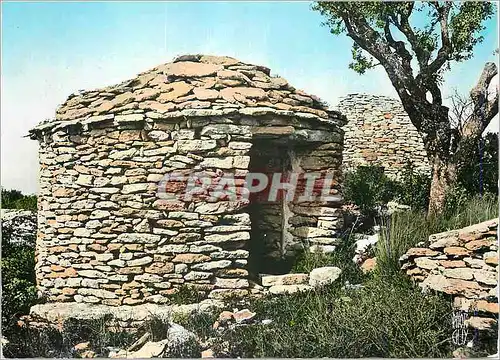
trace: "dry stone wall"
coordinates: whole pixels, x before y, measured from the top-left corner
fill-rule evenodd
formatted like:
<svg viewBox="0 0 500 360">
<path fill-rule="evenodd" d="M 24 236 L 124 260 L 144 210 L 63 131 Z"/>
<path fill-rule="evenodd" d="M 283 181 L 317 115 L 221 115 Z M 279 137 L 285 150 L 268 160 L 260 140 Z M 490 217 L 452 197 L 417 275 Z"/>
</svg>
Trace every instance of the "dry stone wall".
<svg viewBox="0 0 500 360">
<path fill-rule="evenodd" d="M 237 59 L 189 54 L 116 86 L 72 95 L 57 111 L 56 120 L 41 124 L 29 133 L 40 142 L 40 183 L 36 264 L 37 285 L 41 296 L 50 302 L 73 302 L 114 306 L 150 303 L 163 304 L 184 285 L 189 285 L 206 297 L 244 296 L 251 292 L 248 269 L 249 248 L 252 225 L 245 200 L 212 199 L 204 192 L 191 199 L 182 197 L 185 181 L 161 183 L 165 175 L 174 172 L 188 175 L 194 173 L 217 178 L 225 174 L 234 175 L 236 192 L 243 191 L 244 179 L 249 170 L 250 152 L 255 139 L 281 138 L 290 143 L 308 143 L 313 145 L 310 152 L 302 152 L 297 162 L 299 168 L 332 175 L 331 201 L 288 204 L 296 220 L 286 222 L 294 236 L 282 249 L 308 245 L 330 246 L 338 241 L 341 198 L 338 194 L 341 173 L 342 125 L 346 120 L 337 112 L 329 111 L 315 98 L 293 88 L 284 79 L 269 76 L 269 68 L 241 63 Z"/>
<path fill-rule="evenodd" d="M 475 315 L 468 319 L 469 326 L 482 330 L 489 329 L 497 323 L 498 315 L 498 239 L 497 234 L 498 218 L 461 229 L 432 235 L 429 239 L 429 247 L 411 248 L 402 258 L 403 264 L 402 268 L 425 289 L 429 289 L 453 296 L 455 307 Z"/>
<path fill-rule="evenodd" d="M 400 101 L 389 97 L 364 94 L 349 94 L 339 102 L 338 109 L 347 116 L 348 122 L 343 128 L 345 132 L 343 159 L 343 168 L 347 171 L 352 170 L 361 165 L 372 165 L 383 166 L 387 175 L 396 178 L 400 176 L 403 169 L 407 162 L 411 161 L 417 170 L 428 173 L 430 170 L 422 139 L 411 122 Z"/>
</svg>

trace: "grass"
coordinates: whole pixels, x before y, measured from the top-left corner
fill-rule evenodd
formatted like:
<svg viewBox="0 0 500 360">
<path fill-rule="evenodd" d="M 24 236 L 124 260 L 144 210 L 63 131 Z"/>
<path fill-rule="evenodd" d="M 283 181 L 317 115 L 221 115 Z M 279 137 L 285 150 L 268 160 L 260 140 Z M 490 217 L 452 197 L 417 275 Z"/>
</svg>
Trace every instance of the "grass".
<svg viewBox="0 0 500 360">
<path fill-rule="evenodd" d="M 4 357 L 63 357 L 67 358 L 77 356 L 77 351 L 73 348 L 76 344 L 89 341 L 89 349 L 101 356 L 107 355 L 108 351 L 107 347 L 116 347 L 120 348 L 125 347 L 133 342 L 135 335 L 131 333 L 123 331 L 110 331 L 109 326 L 109 318 L 102 318 L 93 320 L 80 320 L 70 319 L 65 322 L 63 328 L 59 330 L 53 327 L 44 327 L 40 328 L 30 327 L 19 328 L 9 334 L 8 339 L 10 343 L 3 347 Z"/>
<path fill-rule="evenodd" d="M 394 214 L 391 218 L 380 220 L 382 228 L 380 239 L 376 246 L 375 253 L 377 260 L 377 271 L 387 275 L 398 273 L 400 269 L 399 258 L 409 249 L 416 246 L 419 242 L 423 242 L 427 244 L 429 236 L 433 234 L 461 228 L 498 217 L 498 198 L 491 194 L 481 197 L 477 196 L 469 199 L 461 204 L 461 206 L 450 209 L 446 209 L 442 215 L 438 216 L 427 216 L 424 212 L 414 211 L 403 212 Z"/>
<path fill-rule="evenodd" d="M 257 301 L 251 305 L 252 311 L 257 311 L 257 320 L 272 319 L 272 323 L 268 325 L 257 325 L 246 327 L 238 327 L 226 331 L 218 342 L 217 356 L 240 357 L 400 357 L 443 357 L 450 356 L 451 316 L 451 302 L 438 295 L 424 296 L 420 290 L 401 277 L 394 277 L 389 281 L 380 277 L 371 277 L 360 290 L 343 289 L 340 285 L 328 287 L 319 291 L 283 296 Z"/>
<path fill-rule="evenodd" d="M 351 230 L 347 230 L 343 235 L 339 245 L 338 245 L 333 253 L 327 253 L 317 252 L 313 253 L 306 250 L 298 256 L 291 270 L 292 273 L 309 273 L 315 268 L 327 266 L 336 266 L 343 270 L 340 276 L 340 282 L 344 283 L 348 281 L 353 284 L 362 282 L 365 276 L 357 265 L 353 261 L 355 246 L 355 239 Z"/>
</svg>

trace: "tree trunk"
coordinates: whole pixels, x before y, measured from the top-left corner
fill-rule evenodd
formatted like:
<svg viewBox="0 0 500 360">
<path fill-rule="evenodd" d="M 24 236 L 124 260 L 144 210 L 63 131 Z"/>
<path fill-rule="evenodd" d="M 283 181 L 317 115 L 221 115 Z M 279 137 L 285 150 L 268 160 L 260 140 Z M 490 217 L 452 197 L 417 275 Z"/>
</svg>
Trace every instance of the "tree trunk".
<svg viewBox="0 0 500 360">
<path fill-rule="evenodd" d="M 429 208 L 428 210 L 429 214 L 439 214 L 443 209 L 447 193 L 449 189 L 453 186 L 456 181 L 456 165 L 447 159 L 445 160 L 436 156 L 431 160 L 432 172 L 432 176 L 429 203 Z"/>
</svg>

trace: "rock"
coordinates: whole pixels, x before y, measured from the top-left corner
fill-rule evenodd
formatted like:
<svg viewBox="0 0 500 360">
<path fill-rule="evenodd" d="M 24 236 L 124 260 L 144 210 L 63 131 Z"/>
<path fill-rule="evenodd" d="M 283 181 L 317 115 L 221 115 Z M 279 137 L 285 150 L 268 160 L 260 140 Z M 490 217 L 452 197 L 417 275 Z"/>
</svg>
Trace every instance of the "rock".
<svg viewBox="0 0 500 360">
<path fill-rule="evenodd" d="M 439 253 L 440 252 L 436 251 L 426 248 L 412 248 L 407 251 L 406 255 L 411 256 L 426 256 L 430 257 L 438 255 Z"/>
<path fill-rule="evenodd" d="M 361 271 L 362 269 L 363 273 L 367 273 L 373 271 L 376 267 L 377 261 L 376 263 L 376 258 L 369 258 L 363 262 L 361 266 Z"/>
<path fill-rule="evenodd" d="M 452 246 L 453 247 L 448 247 L 444 248 L 444 253 L 449 255 L 462 256 L 466 256 L 470 254 L 470 251 L 462 247 Z"/>
<path fill-rule="evenodd" d="M 312 289 L 312 287 L 308 285 L 304 285 L 300 284 L 302 285 L 274 285 L 269 288 L 269 292 L 272 294 L 292 294 L 298 292 L 307 291 Z"/>
<path fill-rule="evenodd" d="M 218 71 L 223 69 L 222 65 L 206 63 L 202 63 L 187 61 L 183 61 L 169 64 L 165 66 L 164 70 L 166 74 L 178 77 L 204 77 L 208 76 L 215 75 Z"/>
<path fill-rule="evenodd" d="M 431 289 L 442 292 L 452 295 L 463 295 L 467 297 L 476 297 L 482 293 L 482 289 L 477 282 L 464 280 L 460 279 L 456 279 L 446 278 L 445 276 L 436 274 L 431 274 L 419 285 L 424 289 L 430 288 Z"/>
<path fill-rule="evenodd" d="M 356 241 L 355 246 L 356 244 L 355 254 L 356 254 L 353 260 L 356 263 L 361 263 L 363 259 L 372 247 L 378 242 L 379 238 L 379 234 L 377 232 L 376 234 L 367 236 L 366 238 L 362 239 Z"/>
<path fill-rule="evenodd" d="M 268 287 L 276 285 L 290 285 L 307 284 L 309 279 L 309 274 L 285 274 L 283 275 L 263 275 L 261 278 L 261 282 L 262 286 Z"/>
<path fill-rule="evenodd" d="M 178 357 L 192 357 L 192 344 L 196 342 L 196 335 L 192 332 L 177 324 L 172 323 L 168 330 L 168 347 L 165 352 L 165 355 L 171 357 L 173 356 Z"/>
<path fill-rule="evenodd" d="M 243 323 L 248 322 L 253 319 L 256 315 L 256 313 L 252 312 L 251 311 L 247 309 L 243 309 L 234 313 L 233 316 L 237 323 Z"/>
<path fill-rule="evenodd" d="M 483 330 L 491 330 L 493 327 L 497 322 L 495 319 L 489 318 L 485 318 L 474 316 L 473 316 L 463 322 L 466 324 L 466 325 L 474 329 Z"/>
<path fill-rule="evenodd" d="M 445 269 L 443 273 L 445 277 L 467 280 L 471 280 L 474 278 L 474 274 L 472 269 L 468 268 L 453 268 L 449 269 Z"/>
<path fill-rule="evenodd" d="M 339 267 L 321 267 L 312 270 L 309 275 L 309 285 L 314 287 L 323 286 L 333 283 L 340 275 L 342 271 Z"/>
<path fill-rule="evenodd" d="M 90 350 L 87 350 L 82 353 L 79 355 L 83 358 L 92 358 L 96 357 L 96 353 L 94 351 Z"/>
<path fill-rule="evenodd" d="M 216 357 L 214 355 L 214 351 L 211 349 L 207 349 L 201 352 L 201 358 L 212 358 Z"/>
<path fill-rule="evenodd" d="M 498 303 L 494 303 L 483 300 L 479 300 L 481 301 L 477 301 L 476 306 L 478 310 L 478 311 L 496 314 L 498 314 L 499 310 L 499 305 Z"/>
<path fill-rule="evenodd" d="M 165 339 L 158 342 L 153 342 L 149 341 L 144 344 L 142 348 L 132 353 L 128 353 L 126 357 L 129 358 L 149 358 L 158 357 L 163 354 L 166 347 L 170 339 Z"/>
<path fill-rule="evenodd" d="M 79 343 L 74 346 L 74 349 L 78 351 L 84 350 L 88 349 L 88 348 L 90 344 L 90 342 L 81 342 L 83 343 Z"/>
<path fill-rule="evenodd" d="M 437 260 L 433 260 L 429 258 L 425 257 L 419 257 L 414 260 L 415 264 L 420 268 L 428 270 L 431 270 L 436 268 L 440 265 L 439 264 Z"/>
</svg>

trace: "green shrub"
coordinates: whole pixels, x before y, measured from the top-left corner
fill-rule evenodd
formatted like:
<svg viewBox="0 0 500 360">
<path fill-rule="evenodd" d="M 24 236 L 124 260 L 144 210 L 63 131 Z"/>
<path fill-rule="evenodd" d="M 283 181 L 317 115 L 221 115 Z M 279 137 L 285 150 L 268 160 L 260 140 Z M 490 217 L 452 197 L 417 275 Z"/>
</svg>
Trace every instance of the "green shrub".
<svg viewBox="0 0 500 360">
<path fill-rule="evenodd" d="M 399 258 L 411 247 L 415 247 L 418 242 L 427 240 L 432 231 L 429 227 L 425 212 L 413 211 L 394 213 L 391 217 L 381 219 L 381 228 L 380 237 L 375 248 L 375 255 L 377 259 L 377 264 L 376 271 L 384 275 L 397 274 L 400 270 Z"/>
<path fill-rule="evenodd" d="M 2 307 L 2 329 L 5 336 L 15 329 L 17 321 L 19 316 L 29 313 L 30 307 L 35 304 L 37 298 L 34 265 L 35 267 L 35 252 L 32 246 L 26 245 L 19 245 L 11 242 L 11 233 L 4 227 L 2 227 L 2 257 L 1 261 L 2 289 L 2 297 L 1 301 Z"/>
<path fill-rule="evenodd" d="M 479 195 L 467 196 L 466 192 L 455 188 L 450 191 L 446 198 L 445 207 L 441 216 L 435 217 L 433 221 L 438 222 L 440 228 L 444 231 L 461 228 L 498 217 L 499 211 L 498 196 L 493 193 L 487 193 L 483 195 Z"/>
<path fill-rule="evenodd" d="M 153 316 L 143 323 L 140 329 L 140 333 L 143 334 L 147 332 L 151 334 L 151 341 L 159 341 L 163 339 L 167 336 L 170 325 L 168 319 L 162 318 L 157 316 Z"/>
<path fill-rule="evenodd" d="M 383 167 L 373 166 L 360 166 L 355 170 L 347 173 L 344 180 L 343 191 L 344 199 L 348 202 L 356 204 L 365 215 L 372 216 L 376 214 L 376 207 L 385 204 L 389 201 L 394 199 L 398 186 L 397 182 L 390 179 L 385 175 Z"/>
<path fill-rule="evenodd" d="M 345 179 L 343 189 L 344 197 L 347 202 L 353 203 L 360 207 L 361 211 L 368 216 L 375 216 L 377 206 L 384 205 L 393 200 L 403 204 L 408 205 L 415 210 L 426 210 L 429 203 L 429 196 L 431 180 L 427 174 L 417 171 L 410 161 L 405 166 L 399 180 L 392 180 L 385 175 L 383 167 L 375 166 L 360 166 L 353 171 L 347 173 Z"/>
<path fill-rule="evenodd" d="M 401 277 L 393 277 L 389 282 L 376 278 L 369 280 L 361 290 L 348 290 L 335 286 L 327 287 L 321 291 L 302 293 L 260 300 L 251 305 L 251 310 L 257 312 L 257 322 L 267 318 L 273 321 L 269 324 L 235 328 L 227 330 L 218 341 L 217 354 L 232 357 L 330 357 L 334 358 L 361 357 L 450 357 L 451 317 L 451 302 L 438 295 L 423 296 L 420 289 L 414 287 Z"/>
<path fill-rule="evenodd" d="M 424 173 L 416 171 L 413 164 L 409 161 L 406 165 L 399 180 L 399 184 L 396 187 L 397 192 L 395 195 L 395 199 L 402 204 L 409 205 L 414 210 L 428 210 L 431 180 L 430 176 Z"/>
<path fill-rule="evenodd" d="M 457 182 L 459 186 L 465 189 L 471 195 L 480 194 L 481 190 L 481 186 L 480 182 L 482 182 L 483 193 L 489 193 L 498 194 L 498 133 L 486 133 L 482 139 L 482 151 L 480 151 L 479 144 L 475 142 L 467 146 L 467 150 L 462 153 L 462 157 L 458 159 L 459 165 L 459 169 L 457 175 Z M 482 168 L 482 176 L 481 173 L 481 166 Z"/>
</svg>

